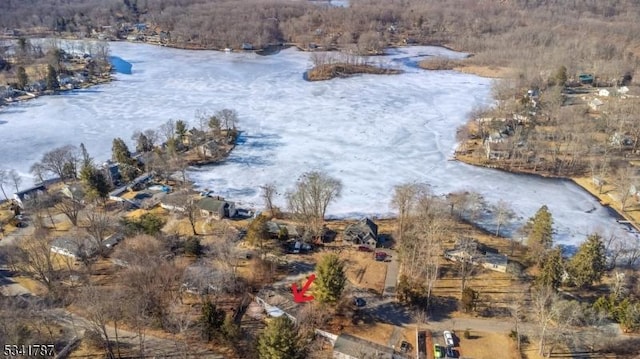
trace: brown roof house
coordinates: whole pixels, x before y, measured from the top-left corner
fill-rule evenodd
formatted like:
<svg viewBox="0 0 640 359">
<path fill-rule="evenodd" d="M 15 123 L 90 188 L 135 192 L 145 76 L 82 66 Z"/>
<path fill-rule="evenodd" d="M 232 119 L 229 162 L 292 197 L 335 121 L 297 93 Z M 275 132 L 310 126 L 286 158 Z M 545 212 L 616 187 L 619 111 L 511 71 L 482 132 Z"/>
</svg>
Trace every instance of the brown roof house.
<svg viewBox="0 0 640 359">
<path fill-rule="evenodd" d="M 343 234 L 343 239 L 347 241 L 351 242 L 355 245 L 367 245 L 372 247 L 376 247 L 378 242 L 378 227 L 370 218 L 364 218 L 354 224 L 351 224 L 346 227 Z"/>
<path fill-rule="evenodd" d="M 201 211 L 204 216 L 212 217 L 219 220 L 223 218 L 230 218 L 236 215 L 235 203 L 227 201 L 219 197 L 217 198 L 206 197 L 201 199 L 197 202 L 197 206 Z"/>
</svg>

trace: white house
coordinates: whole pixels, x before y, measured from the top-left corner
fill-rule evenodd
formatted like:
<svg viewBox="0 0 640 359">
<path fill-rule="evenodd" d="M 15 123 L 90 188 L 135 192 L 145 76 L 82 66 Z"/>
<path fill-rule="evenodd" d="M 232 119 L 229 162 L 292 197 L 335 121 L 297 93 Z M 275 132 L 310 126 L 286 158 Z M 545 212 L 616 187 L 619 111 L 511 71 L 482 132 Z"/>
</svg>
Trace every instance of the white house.
<svg viewBox="0 0 640 359">
<path fill-rule="evenodd" d="M 600 89 L 598 92 L 598 96 L 607 97 L 611 94 L 610 93 L 607 89 Z"/>
</svg>

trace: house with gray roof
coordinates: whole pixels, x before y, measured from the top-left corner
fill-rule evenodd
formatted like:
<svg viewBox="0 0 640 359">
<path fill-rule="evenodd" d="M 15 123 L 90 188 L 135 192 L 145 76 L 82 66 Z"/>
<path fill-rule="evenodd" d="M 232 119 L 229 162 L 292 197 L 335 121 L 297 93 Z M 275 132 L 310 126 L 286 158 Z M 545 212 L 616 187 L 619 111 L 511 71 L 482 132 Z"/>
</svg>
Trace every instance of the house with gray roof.
<svg viewBox="0 0 640 359">
<path fill-rule="evenodd" d="M 219 220 L 223 218 L 230 218 L 236 215 L 235 203 L 233 202 L 226 201 L 220 197 L 216 198 L 206 197 L 201 199 L 197 202 L 197 206 L 201 211 L 204 216 L 211 217 Z"/>
<path fill-rule="evenodd" d="M 333 352 L 333 358 L 340 359 L 405 359 L 406 357 L 392 348 L 388 347 L 360 338 L 346 334 L 340 334 L 334 343 Z"/>
<path fill-rule="evenodd" d="M 61 237 L 53 240 L 50 248 L 51 252 L 63 255 L 74 259 L 89 258 L 98 253 L 98 249 L 94 242 L 91 241 L 86 237 L 71 238 L 67 237 Z"/>
<path fill-rule="evenodd" d="M 466 262 L 492 270 L 505 273 L 507 271 L 508 257 L 474 240 L 465 238 L 457 242 L 455 248 L 444 252 L 444 258 L 457 262 Z"/>
<path fill-rule="evenodd" d="M 364 218 L 354 224 L 351 224 L 346 227 L 343 234 L 343 239 L 347 241 L 351 242 L 355 245 L 367 245 L 374 248 L 377 246 L 378 240 L 378 227 L 370 218 Z"/>
</svg>

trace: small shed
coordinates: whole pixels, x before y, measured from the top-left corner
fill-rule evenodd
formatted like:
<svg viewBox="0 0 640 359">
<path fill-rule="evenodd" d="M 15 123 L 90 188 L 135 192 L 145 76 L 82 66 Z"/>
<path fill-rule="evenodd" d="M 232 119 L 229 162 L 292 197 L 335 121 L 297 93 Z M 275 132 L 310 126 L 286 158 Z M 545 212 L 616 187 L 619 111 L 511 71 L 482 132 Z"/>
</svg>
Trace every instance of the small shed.
<svg viewBox="0 0 640 359">
<path fill-rule="evenodd" d="M 592 74 L 580 74 L 578 77 L 579 80 L 581 84 L 592 84 L 594 80 L 594 78 Z"/>
</svg>

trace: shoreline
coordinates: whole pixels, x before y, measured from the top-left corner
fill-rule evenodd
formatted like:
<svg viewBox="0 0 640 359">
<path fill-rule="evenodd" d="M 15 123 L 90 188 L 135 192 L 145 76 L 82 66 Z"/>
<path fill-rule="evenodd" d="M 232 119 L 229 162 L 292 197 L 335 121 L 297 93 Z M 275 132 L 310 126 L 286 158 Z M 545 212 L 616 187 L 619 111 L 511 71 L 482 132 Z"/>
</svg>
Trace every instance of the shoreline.
<svg viewBox="0 0 640 359">
<path fill-rule="evenodd" d="M 62 88 L 55 90 L 48 90 L 38 93 L 33 93 L 30 95 L 24 95 L 13 98 L 9 101 L 0 99 L 0 109 L 4 107 L 36 99 L 41 97 L 48 96 L 56 95 L 62 93 L 71 92 L 77 90 L 82 90 L 90 88 L 99 85 L 110 83 L 114 80 L 110 74 L 109 78 L 105 78 L 99 77 L 97 81 L 94 80 L 84 86 L 80 86 L 76 88 Z"/>
<path fill-rule="evenodd" d="M 574 184 L 593 198 L 615 218 L 619 224 L 621 220 L 625 220 L 636 232 L 640 233 L 640 224 L 632 217 L 624 212 L 613 200 L 607 201 L 602 197 L 606 195 L 606 193 L 599 194 L 596 188 L 590 188 L 588 177 L 569 177 L 526 171 L 520 171 L 508 170 L 498 165 L 491 166 L 477 162 L 466 160 L 464 156 L 454 155 L 454 160 L 471 166 L 492 169 L 511 174 L 526 176 L 531 176 L 539 178 L 566 181 Z"/>
</svg>

